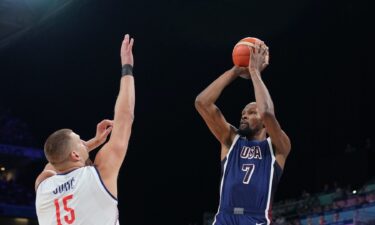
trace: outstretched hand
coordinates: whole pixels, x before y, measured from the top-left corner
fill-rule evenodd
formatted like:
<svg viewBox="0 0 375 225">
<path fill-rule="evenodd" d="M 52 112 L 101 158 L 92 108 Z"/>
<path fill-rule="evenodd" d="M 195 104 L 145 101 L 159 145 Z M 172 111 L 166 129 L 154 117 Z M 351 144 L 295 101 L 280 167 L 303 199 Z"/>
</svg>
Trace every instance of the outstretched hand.
<svg viewBox="0 0 375 225">
<path fill-rule="evenodd" d="M 121 57 L 121 62 L 122 66 L 126 64 L 131 64 L 129 65 L 134 66 L 134 61 L 133 57 L 132 48 L 134 43 L 134 39 L 132 38 L 127 34 L 126 34 L 123 40 L 120 53 Z"/>
</svg>

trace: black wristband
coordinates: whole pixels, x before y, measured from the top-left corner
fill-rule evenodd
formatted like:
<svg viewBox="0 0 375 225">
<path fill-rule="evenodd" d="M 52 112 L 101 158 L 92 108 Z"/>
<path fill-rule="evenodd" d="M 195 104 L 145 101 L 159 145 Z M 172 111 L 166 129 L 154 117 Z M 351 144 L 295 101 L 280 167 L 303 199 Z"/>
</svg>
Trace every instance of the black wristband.
<svg viewBox="0 0 375 225">
<path fill-rule="evenodd" d="M 129 64 L 124 64 L 122 67 L 122 76 L 130 75 L 133 76 L 133 66 Z"/>
</svg>

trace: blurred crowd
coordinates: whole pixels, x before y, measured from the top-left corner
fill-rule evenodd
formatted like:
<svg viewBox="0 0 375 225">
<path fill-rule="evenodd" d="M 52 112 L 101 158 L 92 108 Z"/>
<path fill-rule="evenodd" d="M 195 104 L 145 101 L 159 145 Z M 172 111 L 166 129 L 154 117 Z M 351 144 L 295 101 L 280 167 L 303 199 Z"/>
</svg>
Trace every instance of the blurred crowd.
<svg viewBox="0 0 375 225">
<path fill-rule="evenodd" d="M 0 144 L 12 145 L 19 146 L 31 146 L 35 145 L 34 138 L 27 124 L 20 119 L 13 115 L 10 109 L 6 109 L 0 106 Z M 0 176 L 0 204 L 21 205 L 34 205 L 35 195 L 33 187 L 26 187 L 18 182 L 17 181 L 7 167 L 6 170 L 1 165 Z M 10 160 L 7 156 L 1 155 L 0 164 L 1 164 Z"/>
<path fill-rule="evenodd" d="M 5 176 L 0 176 L 0 203 L 3 204 L 16 205 L 29 206 L 33 206 L 34 204 L 35 198 L 35 194 L 33 189 L 29 187 L 26 187 L 22 185 L 17 183 L 13 180 L 7 180 Z"/>
<path fill-rule="evenodd" d="M 367 204 L 375 202 L 375 178 L 370 180 L 359 190 L 353 190 L 351 186 L 349 185 L 344 188 L 339 186 L 336 181 L 330 187 L 328 184 L 324 185 L 323 191 L 319 193 L 313 194 L 308 193 L 306 190 L 302 191 L 301 196 L 298 200 L 292 199 L 279 202 L 275 204 L 273 209 L 274 217 L 274 221 L 276 225 L 300 225 L 300 219 L 309 215 L 319 215 L 325 212 L 329 212 L 330 211 L 334 213 L 334 218 L 338 219 L 338 214 L 337 212 L 343 209 Z M 325 224 L 323 220 L 321 224 Z"/>
</svg>

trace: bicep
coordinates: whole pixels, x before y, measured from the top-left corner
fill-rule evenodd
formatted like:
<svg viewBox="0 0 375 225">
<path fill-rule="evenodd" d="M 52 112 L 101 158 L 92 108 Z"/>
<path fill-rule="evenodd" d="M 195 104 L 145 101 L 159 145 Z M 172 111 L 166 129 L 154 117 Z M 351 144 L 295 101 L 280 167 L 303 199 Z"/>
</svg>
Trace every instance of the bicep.
<svg viewBox="0 0 375 225">
<path fill-rule="evenodd" d="M 125 122 L 120 123 L 115 123 L 113 126 L 111 136 L 108 142 L 109 143 L 113 143 L 110 145 L 127 145 L 128 142 L 130 138 L 132 126 L 134 118 L 132 116 L 128 115 L 127 116 L 125 119 Z"/>
<path fill-rule="evenodd" d="M 132 126 L 133 118 L 129 117 L 130 118 L 126 118 L 126 122 L 122 123 L 114 123 L 111 136 L 109 140 L 98 152 L 96 156 L 94 161 L 94 165 L 98 167 L 99 170 L 104 177 L 111 177 L 117 175 L 121 167 L 127 153 L 128 147 L 128 143 L 130 138 Z"/>
<path fill-rule="evenodd" d="M 109 142 L 103 146 L 98 152 L 95 158 L 94 165 L 98 167 L 98 169 L 103 177 L 106 178 L 114 176 L 118 176 L 117 175 L 121 167 L 126 155 L 128 145 L 117 145 L 114 143 Z"/>
<path fill-rule="evenodd" d="M 218 107 L 216 105 L 212 104 L 204 107 L 198 106 L 196 106 L 197 110 L 202 117 L 208 127 L 213 134 L 219 142 L 227 146 L 231 144 L 231 140 L 232 141 L 235 134 L 236 130 L 232 125 L 228 123 Z"/>
<path fill-rule="evenodd" d="M 276 154 L 280 154 L 285 158 L 287 157 L 291 149 L 291 143 L 289 138 L 285 132 L 282 129 L 279 123 L 274 115 L 266 115 L 263 119 L 267 133 L 270 137 L 272 141 L 272 143 L 275 148 L 275 150 Z"/>
</svg>

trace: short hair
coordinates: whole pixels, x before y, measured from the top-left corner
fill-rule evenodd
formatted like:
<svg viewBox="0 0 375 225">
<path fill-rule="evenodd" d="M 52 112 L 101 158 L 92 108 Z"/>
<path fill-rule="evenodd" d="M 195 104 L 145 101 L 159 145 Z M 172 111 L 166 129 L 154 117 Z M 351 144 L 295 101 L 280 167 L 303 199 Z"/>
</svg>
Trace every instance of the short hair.
<svg viewBox="0 0 375 225">
<path fill-rule="evenodd" d="M 70 135 L 73 131 L 69 129 L 60 129 L 51 134 L 47 139 L 44 146 L 44 152 L 46 157 L 49 162 L 53 165 L 59 164 L 65 161 L 68 157 L 70 153 L 71 136 Z"/>
</svg>

